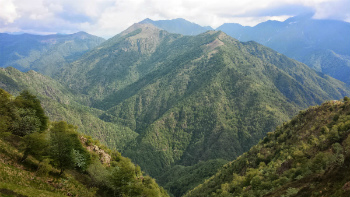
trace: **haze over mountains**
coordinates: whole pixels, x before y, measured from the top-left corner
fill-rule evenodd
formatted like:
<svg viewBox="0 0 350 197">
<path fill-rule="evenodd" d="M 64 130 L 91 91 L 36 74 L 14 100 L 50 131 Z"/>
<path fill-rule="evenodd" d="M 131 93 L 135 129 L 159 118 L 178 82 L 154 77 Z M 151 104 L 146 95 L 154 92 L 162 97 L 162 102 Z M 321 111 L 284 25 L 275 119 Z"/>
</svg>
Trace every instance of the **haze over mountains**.
<svg viewBox="0 0 350 197">
<path fill-rule="evenodd" d="M 242 41 L 255 41 L 301 62 L 318 71 L 331 76 L 350 85 L 350 80 L 348 76 L 350 75 L 350 39 L 348 35 L 350 34 L 350 24 L 342 21 L 312 19 L 312 14 L 306 14 L 290 18 L 283 22 L 277 21 L 267 21 L 251 27 L 233 23 L 225 23 L 216 29 L 224 32 L 232 37 Z M 0 38 L 0 49 L 5 56 L 0 57 L 0 67 L 12 66 L 23 71 L 32 69 L 51 76 L 55 66 L 58 67 L 71 62 L 79 58 L 81 54 L 101 44 L 104 40 L 101 38 L 95 37 L 81 32 L 73 35 L 61 35 L 39 36 L 30 35 L 26 34 L 22 35 L 14 35 L 2 34 Z M 151 24 L 170 33 L 176 33 L 184 35 L 198 35 L 214 28 L 209 27 L 203 27 L 180 18 L 171 20 L 163 20 L 155 21 L 147 18 L 139 23 L 142 24 Z M 78 38 L 80 35 L 80 39 L 75 40 L 72 38 Z M 8 45 L 9 41 L 13 44 Z M 24 43 L 19 45 L 15 43 Z"/>
<path fill-rule="evenodd" d="M 350 54 L 350 24 L 346 22 L 333 20 L 322 20 L 312 19 L 313 14 L 305 14 L 287 19 L 283 22 L 277 21 L 267 21 L 259 24 L 253 27 L 240 25 L 235 23 L 225 23 L 216 29 L 224 32 L 232 37 L 244 42 L 249 41 L 255 41 L 271 48 L 291 58 L 295 59 L 304 63 L 317 71 L 322 72 L 346 83 L 350 84 Z M 167 25 L 173 24 L 178 20 L 177 26 L 184 21 L 177 19 L 175 20 L 157 21 L 146 20 L 142 22 L 147 22 L 173 33 L 177 33 L 184 34 L 184 32 L 191 32 L 190 29 L 194 32 L 202 33 L 211 28 L 204 28 L 200 29 L 197 25 L 188 23 L 182 28 L 170 29 Z"/>
<path fill-rule="evenodd" d="M 87 51 L 97 46 L 105 40 L 99 37 L 88 34 L 84 32 L 78 32 L 78 33 L 67 35 L 50 35 L 44 36 L 27 34 L 13 35 L 4 33 L 0 33 L 0 67 L 6 67 L 10 66 L 18 69 L 22 71 L 35 70 L 47 75 L 51 75 L 60 68 L 76 60 Z"/>
<path fill-rule="evenodd" d="M 310 68 L 303 64 L 254 41 L 242 42 L 221 31 L 212 31 L 181 19 L 167 21 L 153 21 L 146 19 L 106 41 L 83 33 L 64 36 L 63 42 L 53 40 L 59 44 L 46 44 L 34 45 L 34 50 L 28 47 L 23 54 L 26 64 L 19 64 L 23 59 L 3 60 L 5 66 L 13 65 L 24 70 L 31 68 L 52 77 L 47 77 L 33 71 L 23 73 L 11 67 L 0 70 L 0 87 L 14 94 L 23 89 L 30 89 L 42 99 L 48 116 L 53 120 L 62 119 L 79 126 L 81 131 L 98 138 L 107 145 L 118 148 L 124 156 L 129 157 L 146 172 L 157 179 L 162 186 L 175 196 L 180 196 L 216 173 L 215 168 L 219 168 L 222 164 L 235 159 L 256 144 L 267 134 L 308 106 L 320 104 L 327 100 L 340 99 L 350 94 L 350 87 L 342 82 Z M 261 25 L 261 31 L 269 35 L 290 28 L 283 26 L 297 19 L 290 19 L 290 22 L 267 22 Z M 22 48 L 15 44 L 11 49 L 7 43 L 8 56 L 18 57 L 16 50 Z M 338 52 L 347 49 L 346 45 L 339 45 L 329 49 Z M 43 60 L 51 59 L 52 54 L 62 60 L 47 63 Z M 323 55 L 322 62 L 333 61 Z M 39 54 L 33 58 L 31 50 Z M 301 19 L 289 25 L 302 23 Z M 328 47 L 333 47 L 332 43 L 324 43 Z M 275 23 L 282 28 L 276 31 Z M 347 41 L 336 38 L 334 42 Z M 301 38 L 300 46 L 306 43 Z M 41 38 L 34 43 L 42 43 Z M 55 53 L 61 50 L 68 53 Z M 77 46 L 76 50 L 65 50 L 73 48 Z M 37 60 L 33 61 L 26 60 L 32 58 Z M 314 44 L 316 48 L 322 44 Z"/>
<path fill-rule="evenodd" d="M 350 74 L 350 40 L 350 24 L 342 21 L 328 20 L 319 20 L 311 19 L 312 15 L 304 15 L 291 18 L 283 22 L 273 21 L 268 21 L 257 25 L 253 27 L 246 27 L 236 24 L 225 24 L 217 28 L 217 30 L 221 30 L 225 32 L 229 35 L 242 41 L 246 41 L 253 40 L 258 42 L 292 58 L 302 62 L 306 64 L 310 67 L 320 72 L 322 72 L 346 83 L 350 84 L 350 78 L 348 77 Z"/>
</svg>

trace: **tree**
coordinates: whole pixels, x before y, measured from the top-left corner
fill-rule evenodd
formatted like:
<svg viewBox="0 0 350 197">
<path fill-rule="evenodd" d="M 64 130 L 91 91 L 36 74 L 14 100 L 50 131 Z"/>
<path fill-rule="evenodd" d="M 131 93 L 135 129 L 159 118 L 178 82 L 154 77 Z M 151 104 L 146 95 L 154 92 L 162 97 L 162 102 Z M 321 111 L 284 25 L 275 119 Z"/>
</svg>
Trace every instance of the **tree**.
<svg viewBox="0 0 350 197">
<path fill-rule="evenodd" d="M 10 114 L 11 113 L 10 106 L 10 97 L 11 95 L 9 93 L 2 89 L 0 89 L 0 132 L 4 132 L 7 131 L 11 123 L 11 119 Z"/>
<path fill-rule="evenodd" d="M 40 101 L 37 97 L 26 90 L 25 90 L 21 92 L 19 96 L 16 97 L 15 101 L 15 105 L 20 108 L 28 109 L 32 110 L 35 116 L 39 119 L 40 125 L 37 126 L 39 126 L 39 130 L 42 131 L 46 130 L 48 127 L 48 117 L 46 116 L 44 111 L 42 107 L 41 106 Z"/>
<path fill-rule="evenodd" d="M 53 162 L 54 166 L 58 167 L 61 171 L 61 175 L 65 169 L 71 168 L 75 167 L 80 170 L 85 171 L 91 160 L 90 155 L 86 149 L 82 145 L 78 137 L 77 131 L 77 127 L 73 125 L 67 123 L 63 121 L 58 122 L 52 122 L 52 128 L 50 128 L 50 156 Z"/>
<path fill-rule="evenodd" d="M 42 160 L 42 158 L 45 154 L 44 153 L 48 145 L 48 141 L 47 138 L 46 133 L 40 133 L 36 132 L 25 136 L 23 139 L 24 145 L 24 151 L 23 156 L 21 160 L 23 161 L 29 156 L 27 155 L 31 155 L 39 160 Z"/>
<path fill-rule="evenodd" d="M 109 180 L 113 186 L 115 192 L 115 196 L 120 196 L 124 195 L 131 196 L 136 196 L 140 195 L 141 191 L 139 188 L 135 187 L 136 180 L 135 173 L 135 169 L 136 171 L 135 165 L 132 164 L 130 160 L 129 160 L 125 158 L 121 160 L 112 168 L 111 175 L 109 178 Z"/>
<path fill-rule="evenodd" d="M 11 128 L 11 132 L 16 135 L 20 136 L 24 136 L 29 134 L 32 133 L 37 132 L 41 129 L 40 128 L 41 123 L 39 119 L 35 114 L 35 110 L 28 108 L 17 108 L 14 112 L 15 119 L 12 123 Z"/>
<path fill-rule="evenodd" d="M 73 157 L 73 150 L 74 148 L 72 139 L 69 134 L 72 129 L 70 124 L 69 126 L 65 121 L 59 121 L 61 122 L 56 122 L 52 123 L 52 127 L 50 130 L 50 156 L 53 162 L 53 165 L 59 168 L 60 170 L 60 174 L 63 174 L 64 170 L 70 168 L 74 166 Z"/>
</svg>

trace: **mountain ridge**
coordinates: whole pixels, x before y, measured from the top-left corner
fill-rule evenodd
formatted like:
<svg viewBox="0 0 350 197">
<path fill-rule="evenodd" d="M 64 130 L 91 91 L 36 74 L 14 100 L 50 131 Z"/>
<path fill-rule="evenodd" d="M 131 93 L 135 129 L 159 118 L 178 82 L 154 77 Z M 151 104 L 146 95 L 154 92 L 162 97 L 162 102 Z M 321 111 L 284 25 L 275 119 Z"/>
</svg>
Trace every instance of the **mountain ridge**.
<svg viewBox="0 0 350 197">
<path fill-rule="evenodd" d="M 53 76 L 63 65 L 66 65 L 80 57 L 87 51 L 97 46 L 102 43 L 105 39 L 88 34 L 85 32 L 78 32 L 73 34 L 63 35 L 54 34 L 52 35 L 37 35 L 27 34 L 13 35 L 4 33 L 0 33 L 0 50 L 1 54 L 0 61 L 0 67 L 5 67 L 12 66 L 22 71 L 35 70 L 47 75 Z"/>
</svg>

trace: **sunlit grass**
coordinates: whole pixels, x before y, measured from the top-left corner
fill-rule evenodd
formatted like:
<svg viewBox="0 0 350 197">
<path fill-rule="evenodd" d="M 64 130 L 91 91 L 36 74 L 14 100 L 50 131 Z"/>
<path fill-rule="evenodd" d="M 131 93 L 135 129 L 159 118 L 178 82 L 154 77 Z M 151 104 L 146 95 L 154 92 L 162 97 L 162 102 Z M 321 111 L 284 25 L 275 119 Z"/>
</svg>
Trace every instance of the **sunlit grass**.
<svg viewBox="0 0 350 197">
<path fill-rule="evenodd" d="M 22 153 L 8 143 L 1 139 L 0 140 L 0 189 L 5 189 L 10 190 L 18 194 L 21 194 L 29 197 L 33 196 L 34 197 L 47 197 L 45 196 L 52 197 L 67 196 L 69 192 L 69 194 L 73 196 L 83 196 L 85 197 L 94 196 L 96 189 L 92 188 L 88 189 L 83 185 L 74 179 L 70 174 L 66 174 L 62 177 L 46 176 L 37 176 L 36 171 L 37 170 L 29 169 L 23 164 L 28 164 L 32 167 L 37 166 L 39 162 L 30 156 L 25 163 L 19 162 L 19 157 L 21 159 Z M 2 194 L 0 190 L 0 196 L 7 196 L 6 194 Z M 58 171 L 54 168 L 53 172 Z"/>
</svg>

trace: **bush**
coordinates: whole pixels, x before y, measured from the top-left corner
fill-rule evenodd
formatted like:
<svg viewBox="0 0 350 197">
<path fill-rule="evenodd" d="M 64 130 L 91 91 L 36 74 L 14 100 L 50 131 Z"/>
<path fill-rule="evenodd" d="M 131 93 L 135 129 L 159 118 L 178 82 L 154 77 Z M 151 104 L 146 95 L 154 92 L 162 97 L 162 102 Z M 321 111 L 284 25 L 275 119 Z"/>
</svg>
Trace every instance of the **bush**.
<svg viewBox="0 0 350 197">
<path fill-rule="evenodd" d="M 37 170 L 36 175 L 39 176 L 47 177 L 49 172 L 52 170 L 52 165 L 51 167 L 50 162 L 51 160 L 47 158 L 45 159 L 39 163 L 38 169 Z"/>
</svg>

